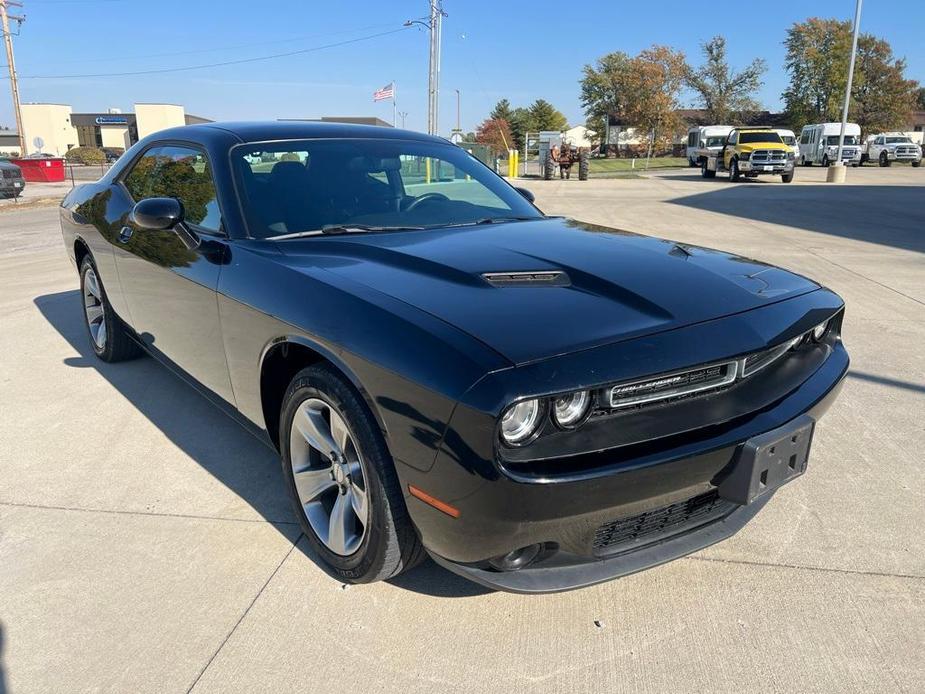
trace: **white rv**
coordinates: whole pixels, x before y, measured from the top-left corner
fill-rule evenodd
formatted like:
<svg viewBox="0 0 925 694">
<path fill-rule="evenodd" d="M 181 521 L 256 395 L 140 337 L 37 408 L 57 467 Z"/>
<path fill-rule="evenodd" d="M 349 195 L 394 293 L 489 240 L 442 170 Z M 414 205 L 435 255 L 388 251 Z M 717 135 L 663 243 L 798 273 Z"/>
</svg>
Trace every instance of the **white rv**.
<svg viewBox="0 0 925 694">
<path fill-rule="evenodd" d="M 688 132 L 686 153 L 690 166 L 700 166 L 702 160 L 708 157 L 710 153 L 716 153 L 722 149 L 729 133 L 733 130 L 733 126 L 722 125 L 692 126 Z"/>
<path fill-rule="evenodd" d="M 836 160 L 841 123 L 823 123 L 804 126 L 800 134 L 798 162 L 802 165 L 820 164 L 827 167 Z M 846 123 L 842 153 L 842 161 L 853 166 L 858 166 L 861 158 L 860 126 L 854 123 Z"/>
<path fill-rule="evenodd" d="M 798 158 L 799 150 L 796 136 L 793 130 L 776 128 L 772 130 L 780 135 L 782 142 L 790 148 Z"/>
</svg>

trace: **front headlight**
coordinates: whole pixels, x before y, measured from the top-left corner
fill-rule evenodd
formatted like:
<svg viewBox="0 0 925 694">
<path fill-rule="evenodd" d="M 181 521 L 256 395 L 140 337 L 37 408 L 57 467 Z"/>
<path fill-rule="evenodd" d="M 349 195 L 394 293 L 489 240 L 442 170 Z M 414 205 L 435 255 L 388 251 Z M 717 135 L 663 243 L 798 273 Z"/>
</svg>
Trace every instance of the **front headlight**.
<svg viewBox="0 0 925 694">
<path fill-rule="evenodd" d="M 793 160 L 795 159 L 795 153 L 792 151 L 788 151 L 787 154 L 787 159 L 792 161 Z"/>
<path fill-rule="evenodd" d="M 826 321 L 813 328 L 812 333 L 812 339 L 816 342 L 821 341 L 824 336 L 826 332 L 828 327 L 829 321 Z"/>
<path fill-rule="evenodd" d="M 740 154 L 739 153 L 738 159 L 744 161 L 748 161 L 750 157 L 751 153 L 752 152 L 744 152 Z"/>
<path fill-rule="evenodd" d="M 556 398 L 553 405 L 553 416 L 557 425 L 563 428 L 571 428 L 581 423 L 588 411 L 591 401 L 591 397 L 589 391 L 578 391 L 567 395 Z"/>
<path fill-rule="evenodd" d="M 516 445 L 524 442 L 531 438 L 542 422 L 543 406 L 539 399 L 531 399 L 516 403 L 508 408 L 504 413 L 501 419 L 501 436 L 506 443 Z"/>
</svg>

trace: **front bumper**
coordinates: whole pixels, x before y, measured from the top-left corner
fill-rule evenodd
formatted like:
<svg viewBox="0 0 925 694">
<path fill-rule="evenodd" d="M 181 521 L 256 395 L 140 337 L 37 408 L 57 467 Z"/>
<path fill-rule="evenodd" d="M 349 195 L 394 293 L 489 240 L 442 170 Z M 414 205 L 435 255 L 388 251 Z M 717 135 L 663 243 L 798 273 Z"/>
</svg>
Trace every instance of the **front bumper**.
<svg viewBox="0 0 925 694">
<path fill-rule="evenodd" d="M 745 441 L 786 426 L 805 415 L 817 421 L 836 397 L 850 361 L 840 340 L 834 344 L 827 358 L 794 390 L 758 405 L 749 415 L 632 447 L 631 455 L 622 449 L 604 450 L 595 455 L 597 468 L 581 470 L 572 464 L 562 464 L 576 471 L 563 474 L 527 473 L 513 465 L 500 465 L 471 442 L 492 440 L 492 431 L 478 414 L 460 406 L 431 470 L 416 470 L 396 459 L 403 486 L 413 485 L 459 509 L 458 517 L 450 516 L 406 494 L 406 503 L 425 546 L 436 562 L 472 580 L 495 588 L 519 592 L 548 592 L 581 587 L 638 571 L 693 552 L 735 534 L 764 504 L 764 499 L 741 507 L 727 502 L 697 516 L 630 543 L 600 544 L 601 531 L 629 519 L 664 519 L 666 508 L 679 508 L 713 494 L 740 462 Z M 544 554 L 538 561 L 518 571 L 495 571 L 487 560 L 535 543 L 544 545 Z M 764 311 L 760 328 L 776 334 L 778 323 L 792 325 L 794 313 L 785 304 L 777 304 L 778 318 Z M 660 353 L 669 346 L 668 340 L 683 340 L 689 350 L 709 342 L 668 335 L 647 345 L 646 353 Z M 820 292 L 815 300 L 819 309 L 807 309 L 806 324 L 818 322 L 814 310 L 832 311 L 837 297 Z M 666 411 L 660 418 L 670 420 L 676 431 L 684 430 L 677 411 Z M 601 357 L 601 365 L 623 362 L 609 349 Z M 548 373 L 568 375 L 569 366 L 558 363 Z M 539 367 L 523 376 L 532 381 L 546 373 Z M 810 296 L 798 303 L 803 306 L 814 300 Z M 744 324 L 730 334 L 743 334 Z"/>
<path fill-rule="evenodd" d="M 792 171 L 794 167 L 794 161 L 790 160 L 783 162 L 759 163 L 743 160 L 738 163 L 740 171 L 747 173 L 751 173 L 775 175 L 781 175 Z"/>
<path fill-rule="evenodd" d="M 909 162 L 917 162 L 922 160 L 922 153 L 910 152 L 899 152 L 887 150 L 887 157 L 890 161 Z"/>
</svg>

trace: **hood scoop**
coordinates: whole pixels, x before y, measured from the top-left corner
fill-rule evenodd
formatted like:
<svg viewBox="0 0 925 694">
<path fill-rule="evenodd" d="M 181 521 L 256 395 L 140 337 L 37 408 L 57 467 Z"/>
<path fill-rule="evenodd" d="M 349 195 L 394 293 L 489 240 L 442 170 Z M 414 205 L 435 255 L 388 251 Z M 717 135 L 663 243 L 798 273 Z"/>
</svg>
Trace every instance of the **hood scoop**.
<svg viewBox="0 0 925 694">
<path fill-rule="evenodd" d="M 540 286 L 561 287 L 570 286 L 571 282 L 567 274 L 559 269 L 551 271 L 527 271 L 493 272 L 482 273 L 482 277 L 491 285 L 497 287 L 536 287 Z"/>
</svg>

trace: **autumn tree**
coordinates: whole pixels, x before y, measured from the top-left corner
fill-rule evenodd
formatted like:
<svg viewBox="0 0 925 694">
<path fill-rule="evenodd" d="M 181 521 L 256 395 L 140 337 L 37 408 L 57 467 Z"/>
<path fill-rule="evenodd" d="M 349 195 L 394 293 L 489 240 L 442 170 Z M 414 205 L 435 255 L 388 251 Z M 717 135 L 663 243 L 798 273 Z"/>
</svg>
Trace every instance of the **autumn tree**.
<svg viewBox="0 0 925 694">
<path fill-rule="evenodd" d="M 709 122 L 714 123 L 725 123 L 743 120 L 748 113 L 760 110 L 760 106 L 753 96 L 763 84 L 762 76 L 767 70 L 766 62 L 762 58 L 757 58 L 739 72 L 735 72 L 728 64 L 726 56 L 726 42 L 724 37 L 716 36 L 701 46 L 705 62 L 698 70 L 690 70 L 686 77 L 687 86 L 696 92 L 701 106 L 706 110 Z"/>
<path fill-rule="evenodd" d="M 479 143 L 490 145 L 495 152 L 505 152 L 512 147 L 513 139 L 509 123 L 505 120 L 501 119 L 488 118 L 478 126 L 475 136 L 475 141 Z"/>
<path fill-rule="evenodd" d="M 846 86 L 852 36 L 851 22 L 831 19 L 812 18 L 804 22 L 794 24 L 788 31 L 785 43 L 787 54 L 786 65 L 790 78 L 790 85 L 783 95 L 793 125 L 840 120 Z M 898 129 L 907 122 L 916 102 L 918 83 L 904 78 L 906 62 L 894 56 L 888 42 L 868 34 L 860 34 L 848 118 L 859 124 L 864 132 Z"/>
<path fill-rule="evenodd" d="M 916 110 L 925 110 L 925 87 L 920 86 L 917 90 L 916 101 Z"/>
</svg>

